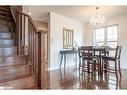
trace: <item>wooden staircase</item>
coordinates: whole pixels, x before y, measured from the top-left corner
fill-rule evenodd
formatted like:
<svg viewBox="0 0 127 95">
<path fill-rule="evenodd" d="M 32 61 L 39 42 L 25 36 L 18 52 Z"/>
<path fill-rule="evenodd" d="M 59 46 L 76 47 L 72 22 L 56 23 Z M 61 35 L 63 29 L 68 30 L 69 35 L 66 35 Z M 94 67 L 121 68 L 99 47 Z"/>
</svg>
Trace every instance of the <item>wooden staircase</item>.
<svg viewBox="0 0 127 95">
<path fill-rule="evenodd" d="M 5 89 L 37 89 L 37 86 L 36 79 L 33 73 L 33 65 L 29 63 L 28 59 L 28 55 L 26 55 L 24 51 L 24 47 L 22 45 L 20 48 L 23 52 L 22 51 L 20 55 L 18 55 L 18 46 L 16 42 L 16 27 L 11 11 L 9 6 L 0 6 L 0 88 Z"/>
</svg>

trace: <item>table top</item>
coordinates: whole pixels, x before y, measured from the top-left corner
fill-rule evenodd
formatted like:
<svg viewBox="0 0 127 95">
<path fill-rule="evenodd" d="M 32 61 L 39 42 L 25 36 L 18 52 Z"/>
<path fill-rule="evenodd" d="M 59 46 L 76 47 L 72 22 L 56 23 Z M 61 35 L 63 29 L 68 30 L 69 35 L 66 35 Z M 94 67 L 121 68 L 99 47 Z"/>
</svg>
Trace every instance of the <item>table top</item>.
<svg viewBox="0 0 127 95">
<path fill-rule="evenodd" d="M 98 51 L 105 51 L 103 50 L 109 51 L 116 50 L 116 48 L 106 47 L 108 48 L 104 47 L 93 47 L 93 50 Z"/>
<path fill-rule="evenodd" d="M 66 49 L 64 50 L 60 50 L 60 54 L 69 54 L 78 53 L 78 50 L 74 49 Z M 108 51 L 115 50 L 115 48 L 112 48 L 108 47 L 110 48 L 100 47 L 93 47 L 93 50 L 96 51 L 104 51 L 104 50 Z M 107 49 L 108 50 L 106 50 L 106 49 Z"/>
<path fill-rule="evenodd" d="M 61 49 L 60 54 L 71 54 L 79 52 L 77 51 L 79 50 L 72 49 L 70 50 L 62 50 Z"/>
</svg>

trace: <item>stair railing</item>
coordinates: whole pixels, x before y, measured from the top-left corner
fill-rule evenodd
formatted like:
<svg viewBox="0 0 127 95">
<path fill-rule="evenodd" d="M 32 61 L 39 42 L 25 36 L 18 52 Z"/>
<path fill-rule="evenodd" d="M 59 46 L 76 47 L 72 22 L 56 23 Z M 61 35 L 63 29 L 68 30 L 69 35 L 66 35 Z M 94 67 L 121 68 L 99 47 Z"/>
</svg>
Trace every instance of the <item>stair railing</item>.
<svg viewBox="0 0 127 95">
<path fill-rule="evenodd" d="M 11 11 L 13 15 L 14 19 L 16 23 L 16 42 L 18 46 L 18 55 L 27 54 L 28 56 L 28 63 L 31 64 L 32 64 L 33 69 L 33 73 L 35 76 L 37 84 L 38 87 L 41 88 L 41 32 L 39 32 L 30 15 L 28 15 L 19 10 L 17 7 L 11 7 Z"/>
</svg>

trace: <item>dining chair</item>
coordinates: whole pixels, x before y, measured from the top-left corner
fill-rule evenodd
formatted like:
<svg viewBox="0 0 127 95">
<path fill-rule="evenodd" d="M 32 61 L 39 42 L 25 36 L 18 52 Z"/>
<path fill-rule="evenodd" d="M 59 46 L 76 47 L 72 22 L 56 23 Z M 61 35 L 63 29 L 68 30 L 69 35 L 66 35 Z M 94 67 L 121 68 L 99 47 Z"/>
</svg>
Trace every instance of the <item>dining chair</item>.
<svg viewBox="0 0 127 95">
<path fill-rule="evenodd" d="M 103 56 L 108 56 L 109 55 L 109 51 L 110 47 L 108 46 L 102 46 L 98 47 L 95 47 L 94 50 L 94 56 L 96 57 L 98 61 L 97 60 L 98 64 L 96 64 L 98 68 L 99 66 L 100 68 L 100 75 L 103 75 L 103 65 L 102 64 L 103 60 Z"/>
<path fill-rule="evenodd" d="M 122 74 L 121 73 L 120 60 L 120 58 L 122 46 L 117 46 L 115 53 L 115 56 L 114 57 L 108 56 L 103 56 L 103 61 L 104 65 L 103 63 L 104 70 L 102 70 L 106 72 L 105 73 L 109 72 L 117 74 L 116 75 L 117 80 L 118 78 L 118 71 L 121 79 Z M 110 65 L 112 63 L 108 61 L 113 61 L 115 66 L 116 67 L 112 69 L 111 67 L 110 69 Z"/>
<path fill-rule="evenodd" d="M 93 50 L 93 46 L 80 46 L 82 47 L 78 48 L 79 54 L 79 73 L 81 69 L 82 72 L 85 72 L 92 73 L 93 70 L 96 70 L 96 63 L 97 59 L 94 57 L 93 52 L 94 54 Z"/>
</svg>

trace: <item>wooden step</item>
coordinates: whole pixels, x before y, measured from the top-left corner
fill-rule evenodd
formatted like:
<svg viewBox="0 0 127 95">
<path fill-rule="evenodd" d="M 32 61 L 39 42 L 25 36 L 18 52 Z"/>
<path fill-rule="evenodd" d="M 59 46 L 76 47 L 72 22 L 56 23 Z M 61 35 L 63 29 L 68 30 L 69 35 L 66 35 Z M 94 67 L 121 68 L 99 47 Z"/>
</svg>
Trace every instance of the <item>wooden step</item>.
<svg viewBox="0 0 127 95">
<path fill-rule="evenodd" d="M 34 86 L 27 88 L 24 89 L 31 90 L 35 90 L 36 88 L 36 90 L 40 88 L 35 85 Z"/>
<path fill-rule="evenodd" d="M 12 12 L 8 12 L 0 10 L 0 15 L 7 16 L 12 16 L 11 13 Z"/>
<path fill-rule="evenodd" d="M 25 75 L 21 76 L 13 78 L 6 80 L 2 83 L 0 83 L 0 86 L 3 87 L 4 90 L 11 89 L 28 89 L 32 87 L 37 87 L 36 84 L 35 77 L 31 75 Z M 6 83 L 6 81 L 7 81 L 7 82 Z"/>
<path fill-rule="evenodd" d="M 8 18 L 13 18 L 12 14 L 10 13 L 12 12 L 1 11 L 0 9 L 0 16 L 4 16 Z"/>
<path fill-rule="evenodd" d="M 9 27 L 6 25 L 0 25 L 0 32 L 9 32 Z"/>
<path fill-rule="evenodd" d="M 15 56 L 17 55 L 17 47 L 8 47 L 6 48 L 0 48 L 0 57 Z"/>
<path fill-rule="evenodd" d="M 13 17 L 12 16 L 10 17 L 11 16 L 6 16 L 0 15 L 0 20 L 13 21 Z"/>
<path fill-rule="evenodd" d="M 17 56 L 17 52 L 18 50 L 17 46 L 12 46 L 6 47 L 8 46 L 4 47 L 0 47 L 0 57 L 6 57 L 13 56 Z M 20 47 L 22 52 L 21 53 L 20 55 L 24 55 L 25 54 L 24 49 L 24 47 Z"/>
<path fill-rule="evenodd" d="M 7 79 L 16 77 L 17 76 L 31 74 L 32 72 L 32 65 L 19 65 L 15 66 L 5 67 L 0 68 L 0 81 Z"/>
<path fill-rule="evenodd" d="M 13 39 L 5 38 L 1 38 L 0 41 L 0 47 L 13 46 L 14 46 L 14 40 Z"/>
<path fill-rule="evenodd" d="M 0 7 L 2 7 L 6 9 L 10 9 L 10 6 L 6 5 L 1 5 Z"/>
<path fill-rule="evenodd" d="M 28 64 L 28 56 L 26 55 L 22 55 L 22 56 L 8 57 L 0 57 L 0 68 L 5 67 L 16 65 L 27 64 Z"/>
<path fill-rule="evenodd" d="M 10 30 L 4 30 L 5 28 L 3 30 L 5 31 L 1 31 L 1 26 L 0 29 L 0 38 L 12 38 L 12 33 L 10 32 L 6 32 L 8 31 Z"/>
<path fill-rule="evenodd" d="M 17 46 L 12 46 L 14 47 L 3 47 L 5 48 L 1 47 L 3 48 L 0 47 L 0 57 L 15 56 L 17 55 Z"/>
<path fill-rule="evenodd" d="M 14 26 L 14 22 L 10 21 L 2 20 L 0 20 L 0 26 L 8 26 L 13 27 Z"/>
<path fill-rule="evenodd" d="M 0 6 L 0 9 L 1 11 L 10 12 L 10 8 L 5 6 Z"/>
</svg>

